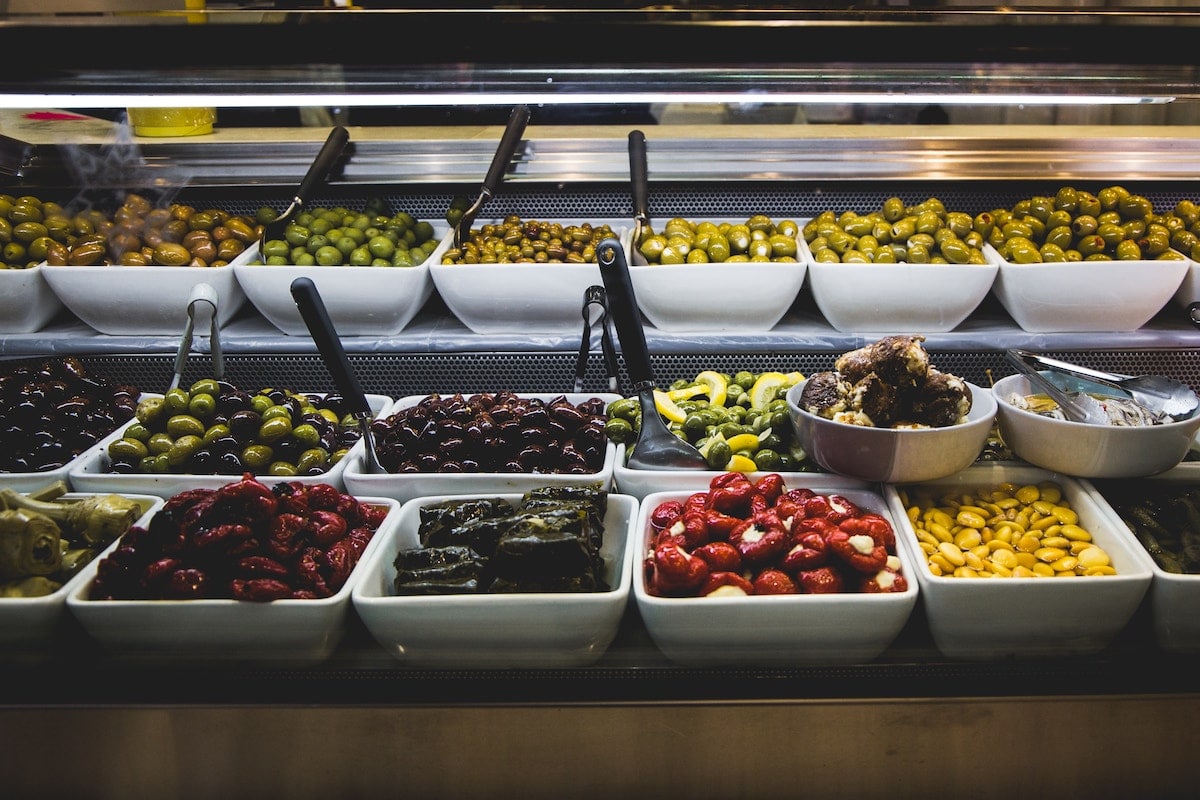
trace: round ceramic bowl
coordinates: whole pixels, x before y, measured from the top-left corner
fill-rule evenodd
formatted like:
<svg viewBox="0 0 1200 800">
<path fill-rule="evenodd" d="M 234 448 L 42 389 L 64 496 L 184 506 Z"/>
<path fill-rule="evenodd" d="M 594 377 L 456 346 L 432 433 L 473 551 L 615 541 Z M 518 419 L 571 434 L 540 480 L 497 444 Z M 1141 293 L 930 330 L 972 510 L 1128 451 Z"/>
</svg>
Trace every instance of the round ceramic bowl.
<svg viewBox="0 0 1200 800">
<path fill-rule="evenodd" d="M 1018 458 L 1031 464 L 1071 476 L 1090 478 L 1122 478 L 1144 476 L 1163 472 L 1177 465 L 1185 456 L 1200 425 L 1200 413 L 1182 421 L 1160 425 L 1135 427 L 1098 425 L 1053 419 L 1015 406 L 1011 401 L 1014 395 L 1026 396 L 1040 393 L 1023 375 L 1012 375 L 997 381 L 992 389 L 996 404 L 1000 435 Z M 1085 381 L 1055 375 L 1056 381 L 1068 388 L 1112 395 L 1113 390 Z"/>
<path fill-rule="evenodd" d="M 800 409 L 799 402 L 806 381 L 801 381 L 787 392 L 788 407 L 797 438 L 807 455 L 826 470 L 862 480 L 890 483 L 927 481 L 951 475 L 974 464 L 983 449 L 996 414 L 996 402 L 990 391 L 968 383 L 972 396 L 972 407 L 965 422 L 942 428 L 899 429 L 867 427 L 830 420 Z"/>
</svg>

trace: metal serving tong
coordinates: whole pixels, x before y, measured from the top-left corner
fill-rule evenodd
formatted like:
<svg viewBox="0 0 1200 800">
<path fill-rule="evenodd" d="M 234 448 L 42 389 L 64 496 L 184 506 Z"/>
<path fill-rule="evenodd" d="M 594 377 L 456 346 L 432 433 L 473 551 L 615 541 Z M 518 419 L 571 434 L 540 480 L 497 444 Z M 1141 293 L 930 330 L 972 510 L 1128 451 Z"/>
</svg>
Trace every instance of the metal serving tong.
<svg viewBox="0 0 1200 800">
<path fill-rule="evenodd" d="M 530 111 L 528 105 L 518 105 L 511 113 L 505 130 L 482 185 L 478 196 L 472 205 L 462 215 L 455 227 L 454 236 L 454 246 L 459 248 L 469 235 L 472 225 L 481 209 L 494 194 L 498 187 L 522 137 L 530 116 Z"/>
<path fill-rule="evenodd" d="M 593 285 L 585 290 L 582 310 L 583 326 L 575 373 L 574 390 L 578 394 L 584 391 L 584 383 L 590 355 L 594 328 L 599 327 L 601 348 L 608 379 L 608 390 L 613 393 L 618 393 L 618 363 L 612 336 L 607 303 L 607 294 L 603 286 Z"/>
<path fill-rule="evenodd" d="M 187 359 L 193 343 L 197 306 L 207 305 L 211 308 L 210 331 L 210 347 L 212 359 L 212 377 L 219 380 L 224 377 L 223 358 L 219 334 L 218 311 L 218 293 L 211 285 L 203 282 L 195 285 L 190 294 L 187 306 L 187 323 L 177 351 L 174 366 L 174 375 L 167 391 L 180 387 Z"/>
</svg>

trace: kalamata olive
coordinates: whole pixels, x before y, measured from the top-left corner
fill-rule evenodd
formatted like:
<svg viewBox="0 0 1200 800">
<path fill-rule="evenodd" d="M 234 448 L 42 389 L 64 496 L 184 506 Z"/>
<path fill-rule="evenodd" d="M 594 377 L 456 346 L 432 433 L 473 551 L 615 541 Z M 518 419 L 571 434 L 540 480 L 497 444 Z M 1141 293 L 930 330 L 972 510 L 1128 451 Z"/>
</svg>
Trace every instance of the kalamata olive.
<svg viewBox="0 0 1200 800">
<path fill-rule="evenodd" d="M 233 475 L 237 475 L 241 474 L 246 470 L 245 465 L 238 452 L 227 452 L 219 455 L 215 460 L 216 474 Z"/>
</svg>

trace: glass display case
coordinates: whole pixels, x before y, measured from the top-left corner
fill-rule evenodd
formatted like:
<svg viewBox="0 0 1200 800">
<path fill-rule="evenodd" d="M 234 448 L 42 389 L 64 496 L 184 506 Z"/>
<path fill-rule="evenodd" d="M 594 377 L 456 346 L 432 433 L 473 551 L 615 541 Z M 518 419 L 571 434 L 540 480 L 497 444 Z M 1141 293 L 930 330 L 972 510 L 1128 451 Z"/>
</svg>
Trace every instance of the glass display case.
<svg viewBox="0 0 1200 800">
<path fill-rule="evenodd" d="M 532 117 L 486 206 L 485 217 L 590 218 L 633 229 L 629 133 L 646 135 L 650 221 L 765 215 L 802 220 L 827 210 L 874 209 L 896 195 L 913 204 L 930 197 L 975 215 L 1068 186 L 1126 186 L 1164 209 L 1200 197 L 1200 80 L 1193 55 L 1200 13 L 1181 4 L 1086 3 L 995 6 L 970 2 L 829 4 L 455 4 L 175 3 L 27 8 L 12 0 L 0 10 L 0 45 L 16 53 L 39 41 L 38 57 L 11 59 L 0 76 L 0 178 L 3 192 L 98 207 L 128 194 L 252 214 L 262 205 L 285 208 L 332 126 L 346 126 L 350 142 L 309 204 L 361 207 L 374 198 L 439 226 L 455 199 L 477 197 L 513 107 L 528 105 Z M 1148 602 L 1098 655 L 962 660 L 940 655 L 921 604 L 879 658 L 820 666 L 677 665 L 659 651 L 631 599 L 614 640 L 591 666 L 409 668 L 378 644 L 353 613 L 337 649 L 319 663 L 241 657 L 235 651 L 204 660 L 106 651 L 69 617 L 49 645 L 0 653 L 6 785 L 17 795 L 228 794 L 486 796 L 632 793 L 701 796 L 867 796 L 943 792 L 1006 795 L 1021 785 L 1086 796 L 1188 796 L 1195 790 L 1187 756 L 1197 745 L 1196 655 L 1166 652 L 1156 641 Z M 579 363 L 582 329 L 472 331 L 436 292 L 399 333 L 342 337 L 365 391 L 392 397 L 506 388 L 522 392 L 609 391 L 598 341 Z M 958 327 L 925 335 L 936 365 L 983 387 L 1011 371 L 1004 349 L 1023 348 L 1117 372 L 1166 374 L 1200 388 L 1200 333 L 1186 297 L 1176 297 L 1134 330 L 1025 331 L 991 295 Z M 840 355 L 893 331 L 837 330 L 804 290 L 770 330 L 645 331 L 659 383 L 690 379 L 702 371 L 819 372 Z M 208 377 L 217 363 L 233 383 L 330 391 L 337 387 L 310 336 L 285 334 L 247 302 L 215 338 L 196 330 L 182 381 Z M 182 332 L 106 335 L 64 309 L 34 332 L 0 333 L 0 357 L 11 366 L 66 355 L 153 393 L 171 385 Z M 131 110 L 185 107 L 215 108 L 214 130 L 199 135 L 143 136 L 128 125 Z M 632 390 L 623 359 L 615 376 L 622 394 Z"/>
</svg>

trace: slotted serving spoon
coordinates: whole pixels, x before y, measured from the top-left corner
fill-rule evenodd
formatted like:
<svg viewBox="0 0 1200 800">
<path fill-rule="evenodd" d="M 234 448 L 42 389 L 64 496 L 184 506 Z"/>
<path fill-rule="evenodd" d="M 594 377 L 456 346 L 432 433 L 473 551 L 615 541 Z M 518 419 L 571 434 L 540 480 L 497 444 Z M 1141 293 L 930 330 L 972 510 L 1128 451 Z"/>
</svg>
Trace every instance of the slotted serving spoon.
<svg viewBox="0 0 1200 800">
<path fill-rule="evenodd" d="M 265 264 L 266 259 L 262 249 L 267 241 L 284 238 L 287 226 L 310 198 L 312 194 L 326 179 L 329 172 L 344 150 L 349 140 L 348 130 L 341 126 L 336 126 L 331 131 L 295 192 L 290 204 L 278 217 L 263 226 L 263 234 L 259 240 L 260 257 Z"/>
<path fill-rule="evenodd" d="M 597 246 L 597 253 L 600 270 L 610 302 L 609 308 L 629 375 L 639 399 L 641 414 L 639 433 L 626 464 L 632 469 L 659 470 L 706 470 L 709 466 L 697 449 L 671 432 L 659 414 L 654 397 L 655 384 L 646 341 L 624 252 L 618 240 L 608 237 Z"/>
<path fill-rule="evenodd" d="M 502 137 L 483 182 L 478 196 L 457 222 L 454 229 L 454 246 L 459 248 L 470 235 L 471 227 L 479 212 L 496 191 L 523 135 L 530 116 L 530 108 L 524 104 L 515 107 L 511 113 Z"/>
<path fill-rule="evenodd" d="M 350 411 L 358 421 L 365 450 L 366 472 L 373 474 L 382 474 L 386 473 L 378 458 L 371 426 L 374 416 L 366 396 L 361 387 L 314 282 L 309 277 L 299 277 L 292 282 L 290 288 L 294 300 L 334 381 L 348 405 Z"/>
<path fill-rule="evenodd" d="M 1008 349 L 1005 354 L 1010 363 L 1034 385 L 1056 402 L 1069 421 L 1100 425 L 1110 425 L 1109 417 L 1099 402 L 1085 393 L 1069 393 L 1037 371 L 1025 358 L 1022 350 Z"/>
<path fill-rule="evenodd" d="M 1200 399 L 1185 383 L 1163 376 L 1133 376 L 1104 372 L 1050 358 L 1022 350 L 1015 352 L 1026 364 L 1080 377 L 1123 392 L 1136 402 L 1153 412 L 1164 414 L 1176 421 L 1191 417 L 1200 405 Z"/>
</svg>

